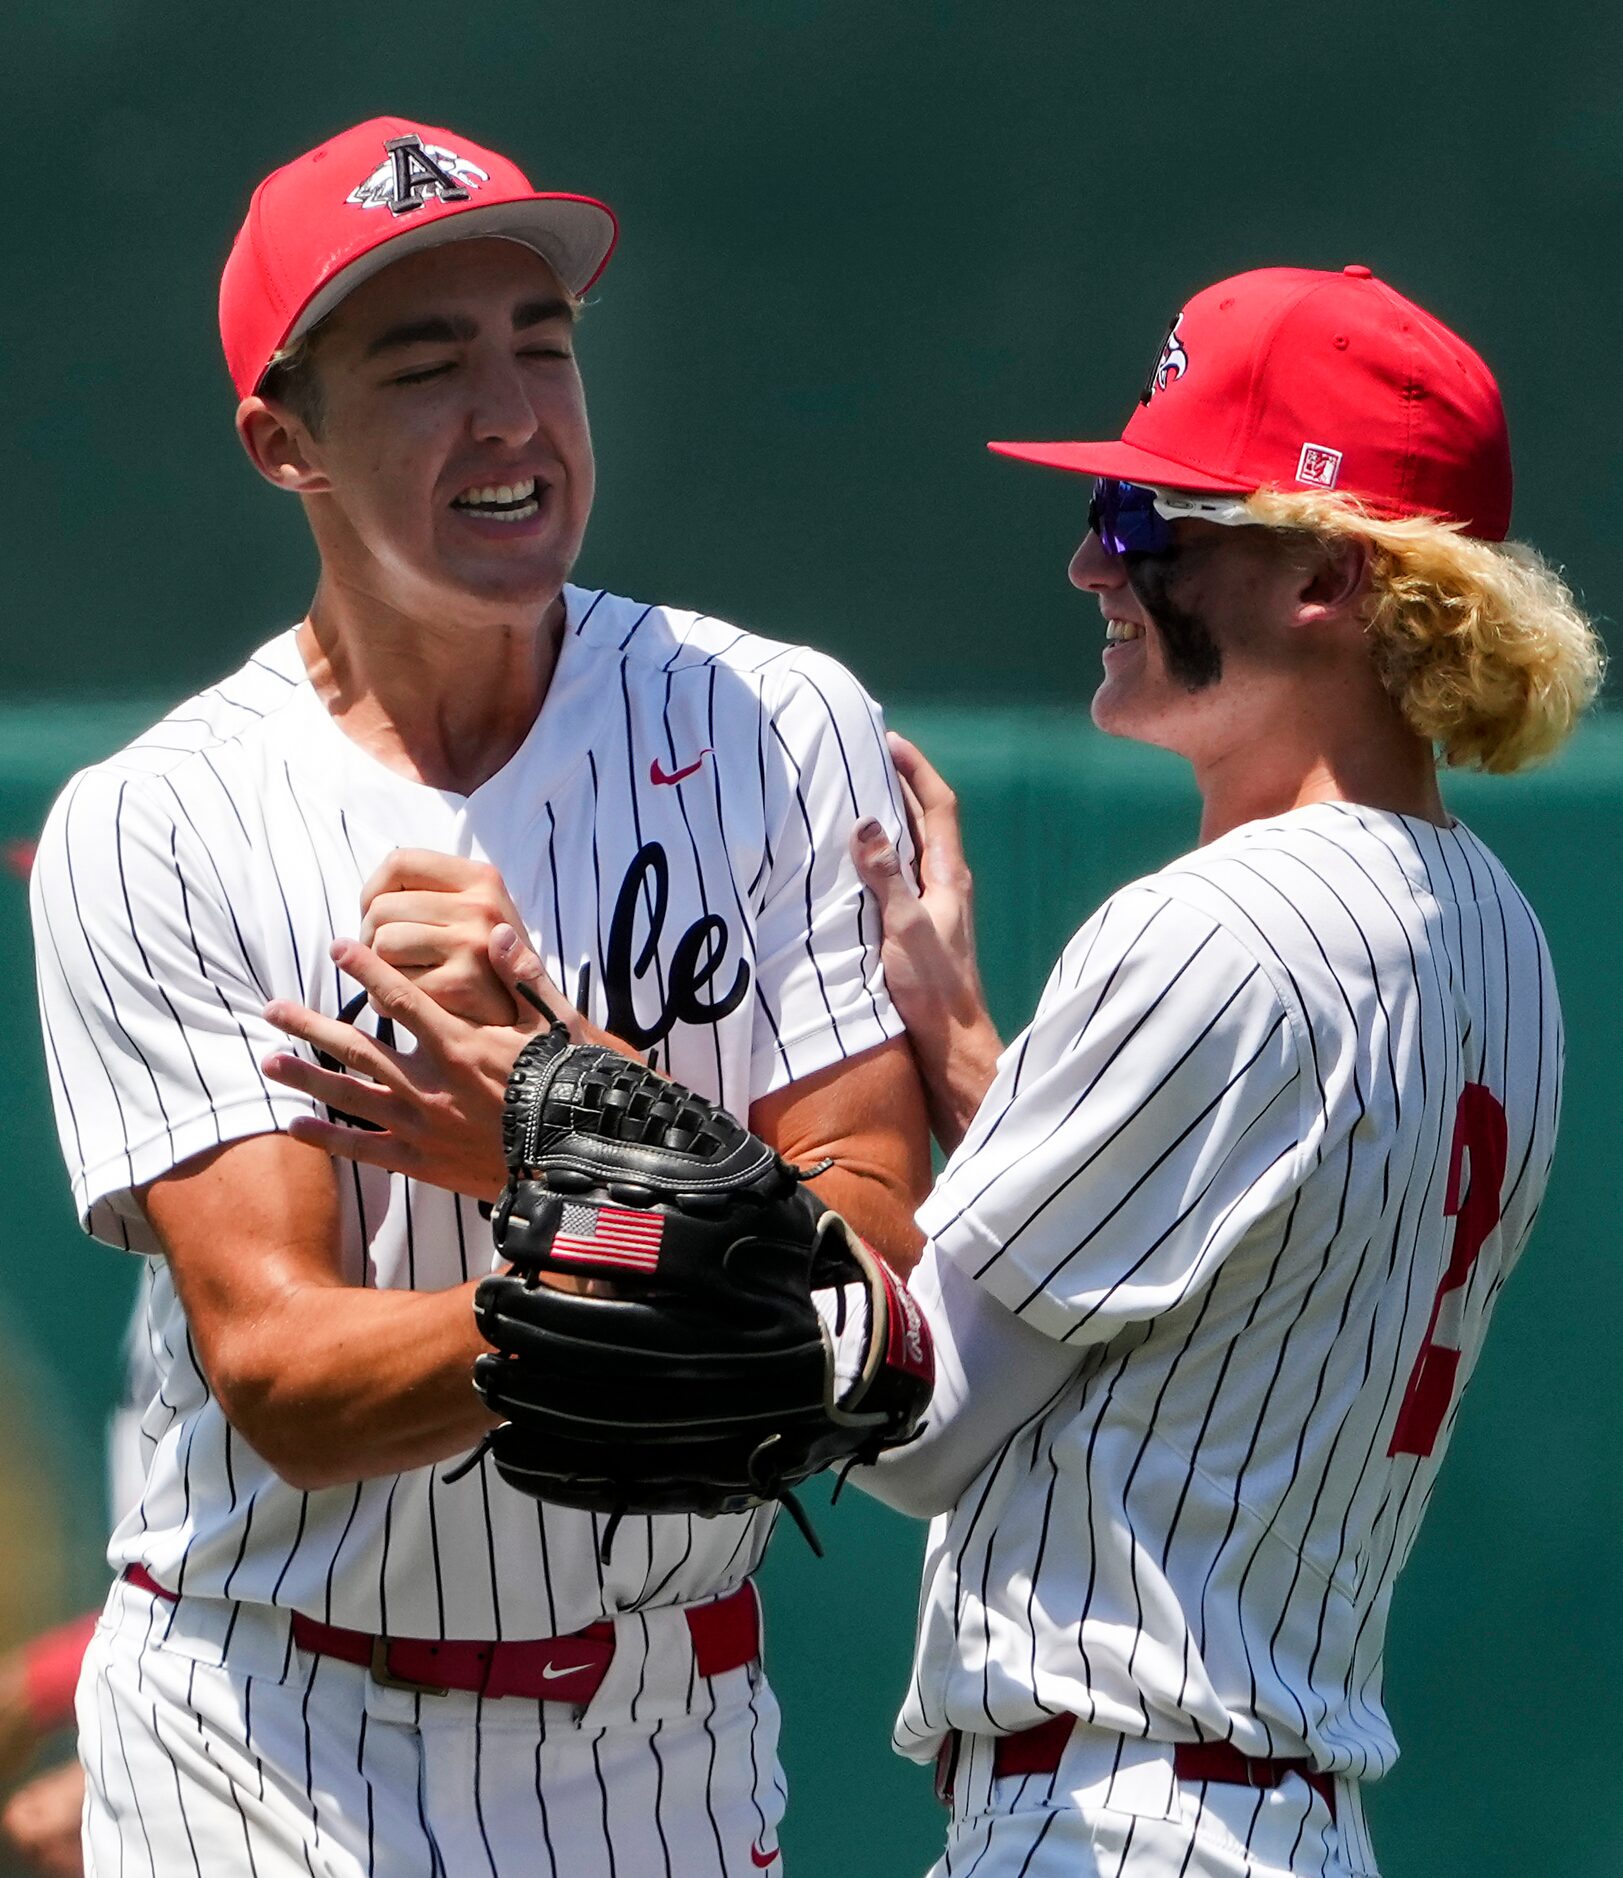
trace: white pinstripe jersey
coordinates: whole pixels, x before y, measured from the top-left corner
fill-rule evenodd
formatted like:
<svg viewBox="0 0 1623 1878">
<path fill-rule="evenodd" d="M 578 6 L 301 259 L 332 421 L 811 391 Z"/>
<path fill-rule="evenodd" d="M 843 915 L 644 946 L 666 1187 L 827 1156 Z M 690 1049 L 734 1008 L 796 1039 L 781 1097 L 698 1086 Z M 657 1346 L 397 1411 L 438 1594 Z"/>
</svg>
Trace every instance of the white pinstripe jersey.
<svg viewBox="0 0 1623 1878">
<path fill-rule="evenodd" d="M 119 754 L 73 779 L 51 813 L 33 876 L 43 1024 L 62 1141 L 81 1214 L 96 1237 L 149 1254 L 156 1244 L 131 1191 L 215 1143 L 275 1129 L 311 1104 L 263 1081 L 259 1059 L 287 1042 L 260 1015 L 271 996 L 295 996 L 331 1015 L 357 994 L 327 958 L 332 938 L 358 929 L 360 885 L 394 846 L 414 846 L 491 860 L 502 872 L 557 983 L 572 991 L 590 965 L 590 1016 L 651 1052 L 659 1066 L 743 1116 L 755 1099 L 900 1033 L 878 969 L 878 920 L 846 853 L 854 818 L 867 813 L 900 830 L 877 707 L 834 661 L 693 615 L 569 588 L 561 659 L 535 726 L 506 767 L 466 798 L 412 782 L 379 764 L 337 728 L 309 684 L 291 632 L 269 642 L 235 675 L 184 705 Z M 140 1505 L 115 1533 L 111 1555 L 187 1592 L 288 1605 L 331 1622 L 404 1636 L 546 1636 L 571 1632 L 610 1612 L 701 1598 L 742 1581 L 765 1546 L 768 1515 L 627 1520 L 601 1568 L 597 1519 L 515 1494 L 486 1465 L 448 1486 L 440 1466 L 306 1494 L 283 1483 L 231 1429 L 211 1395 L 163 1263 L 151 1288 L 161 1384 L 145 1420 L 154 1448 Z M 353 1285 L 439 1290 L 490 1269 L 490 1235 L 471 1200 L 342 1163 L 343 1271 Z"/>
<path fill-rule="evenodd" d="M 1563 1046 L 1555 987 L 1538 923 L 1500 864 L 1469 831 L 1333 803 L 1247 826 L 1114 895 L 1073 939 L 920 1220 L 939 1250 L 1014 1312 L 1078 1352 L 1075 1377 L 999 1451 L 930 1535 L 914 1682 L 897 1728 L 899 1750 L 925 1759 L 947 1729 L 1012 1733 L 1063 1711 L 1135 1737 L 1231 1740 L 1250 1755 L 1310 1756 L 1322 1767 L 1372 1778 L 1397 1755 L 1382 1703 L 1382 1643 L 1393 1583 L 1412 1543 L 1499 1288 L 1526 1241 L 1545 1188 L 1557 1123 Z"/>
</svg>

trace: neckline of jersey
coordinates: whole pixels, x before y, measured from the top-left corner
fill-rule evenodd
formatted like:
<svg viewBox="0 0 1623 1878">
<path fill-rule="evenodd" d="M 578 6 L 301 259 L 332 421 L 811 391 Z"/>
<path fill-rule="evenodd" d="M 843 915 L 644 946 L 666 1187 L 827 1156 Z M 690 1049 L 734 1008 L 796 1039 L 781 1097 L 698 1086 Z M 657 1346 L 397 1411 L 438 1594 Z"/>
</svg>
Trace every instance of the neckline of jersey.
<svg viewBox="0 0 1623 1878">
<path fill-rule="evenodd" d="M 1455 852 L 1466 846 L 1484 853 L 1481 843 L 1465 823 L 1452 815 L 1447 826 L 1398 811 L 1345 800 L 1329 800 L 1307 804 L 1277 816 L 1265 817 L 1232 830 L 1221 840 L 1263 836 L 1271 828 L 1320 822 L 1330 823 L 1329 833 L 1351 821 L 1382 847 L 1415 887 L 1437 898 L 1453 898 L 1452 893 L 1439 893 L 1439 882 L 1427 864 L 1425 842 L 1428 838 L 1436 844 L 1436 858 L 1441 858 L 1445 841 L 1454 844 Z M 1390 830 L 1394 839 L 1383 838 L 1382 829 Z"/>
<path fill-rule="evenodd" d="M 344 731 L 317 694 L 298 647 L 296 626 L 283 635 L 289 677 L 295 682 L 295 701 L 345 767 L 371 785 L 432 797 L 458 811 L 501 796 L 521 777 L 529 795 L 544 798 L 560 789 L 587 758 L 611 697 L 611 687 L 589 683 L 590 653 L 598 650 L 591 635 L 579 631 L 585 611 L 600 597 L 598 592 L 566 584 L 562 590 L 565 612 L 557 662 L 540 706 L 521 742 L 504 764 L 474 790 L 466 793 L 438 787 L 406 775 L 383 762 Z M 567 735 L 552 734 L 567 723 Z"/>
</svg>

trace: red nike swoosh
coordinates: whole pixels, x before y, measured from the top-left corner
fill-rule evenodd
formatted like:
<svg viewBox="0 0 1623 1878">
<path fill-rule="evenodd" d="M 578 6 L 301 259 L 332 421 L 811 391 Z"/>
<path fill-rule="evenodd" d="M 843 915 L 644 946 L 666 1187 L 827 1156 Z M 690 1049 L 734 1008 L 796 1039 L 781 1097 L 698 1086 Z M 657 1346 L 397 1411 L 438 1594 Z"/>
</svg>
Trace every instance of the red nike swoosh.
<svg viewBox="0 0 1623 1878">
<path fill-rule="evenodd" d="M 4 859 L 7 869 L 21 879 L 28 880 L 38 844 L 30 840 L 14 840 L 6 842 L 4 849 Z"/>
<path fill-rule="evenodd" d="M 758 1868 L 765 1869 L 775 1863 L 779 1856 L 780 1848 L 774 1848 L 769 1852 L 764 1852 L 753 1842 L 750 1849 L 751 1862 Z"/>
<path fill-rule="evenodd" d="M 653 784 L 659 786 L 674 785 L 695 773 L 702 765 L 705 756 L 711 754 L 711 750 L 707 746 L 692 763 L 673 772 L 667 773 L 662 770 L 658 758 L 653 759 L 650 766 L 650 779 Z"/>
</svg>

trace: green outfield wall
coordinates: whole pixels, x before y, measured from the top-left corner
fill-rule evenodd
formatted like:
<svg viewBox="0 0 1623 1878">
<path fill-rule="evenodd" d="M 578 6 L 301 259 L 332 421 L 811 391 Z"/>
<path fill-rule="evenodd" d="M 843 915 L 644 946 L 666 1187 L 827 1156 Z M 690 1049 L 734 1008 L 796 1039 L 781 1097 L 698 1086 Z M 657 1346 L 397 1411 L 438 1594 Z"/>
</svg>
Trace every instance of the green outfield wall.
<svg viewBox="0 0 1623 1878">
<path fill-rule="evenodd" d="M 1623 718 L 1598 722 L 1548 771 L 1515 781 L 1457 778 L 1451 805 L 1502 855 L 1543 916 L 1562 985 L 1570 1046 L 1565 1119 L 1550 1196 L 1526 1260 L 1507 1289 L 1393 1620 L 1389 1698 L 1406 1753 L 1370 1806 L 1386 1878 L 1613 1878 L 1623 1862 L 1623 1816 L 1611 1803 L 1613 1749 L 1605 1719 L 1623 1674 L 1616 1478 L 1623 1449 L 1623 1398 L 1616 1353 L 1619 1004 L 1616 956 L 1623 923 Z M 25 1509 L 0 1542 L 15 1590 L 0 1624 L 64 1615 L 100 1590 L 101 1426 L 117 1385 L 117 1344 L 134 1275 L 131 1261 L 77 1234 L 55 1143 L 29 978 L 24 872 L 28 845 L 65 774 L 133 733 L 159 708 L 156 701 L 93 714 L 55 703 L 0 712 L 0 954 L 16 962 L 0 1006 L 0 1149 L 11 1180 L 0 1275 L 0 1401 L 13 1439 L 0 1478 L 0 1509 Z M 804 1878 L 904 1878 L 923 1871 L 942 1825 L 925 1775 L 888 1754 L 888 1725 L 903 1688 L 922 1532 L 851 1492 L 833 1510 L 815 1489 L 809 1497 L 830 1556 L 817 1563 L 784 1521 L 766 1567 L 770 1662 L 787 1714 L 784 1754 L 793 1792 L 784 1841 L 788 1869 Z M 1007 1035 L 1027 1016 L 1058 947 L 1109 890 L 1190 846 L 1197 805 L 1179 762 L 1098 737 L 1072 714 L 1042 709 L 979 711 L 902 702 L 891 717 L 929 750 L 960 788 L 977 891 L 988 992 Z"/>
</svg>

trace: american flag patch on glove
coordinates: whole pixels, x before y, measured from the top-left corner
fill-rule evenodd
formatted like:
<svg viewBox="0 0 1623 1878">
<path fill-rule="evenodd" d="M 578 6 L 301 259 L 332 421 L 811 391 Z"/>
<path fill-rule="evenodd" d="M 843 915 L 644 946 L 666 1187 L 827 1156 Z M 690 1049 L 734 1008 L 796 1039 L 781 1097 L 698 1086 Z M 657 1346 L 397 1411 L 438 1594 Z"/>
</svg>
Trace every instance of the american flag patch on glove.
<svg viewBox="0 0 1623 1878">
<path fill-rule="evenodd" d="M 552 1256 L 588 1263 L 653 1271 L 657 1266 L 664 1225 L 662 1214 L 577 1203 L 566 1203 L 551 1249 Z"/>
</svg>

